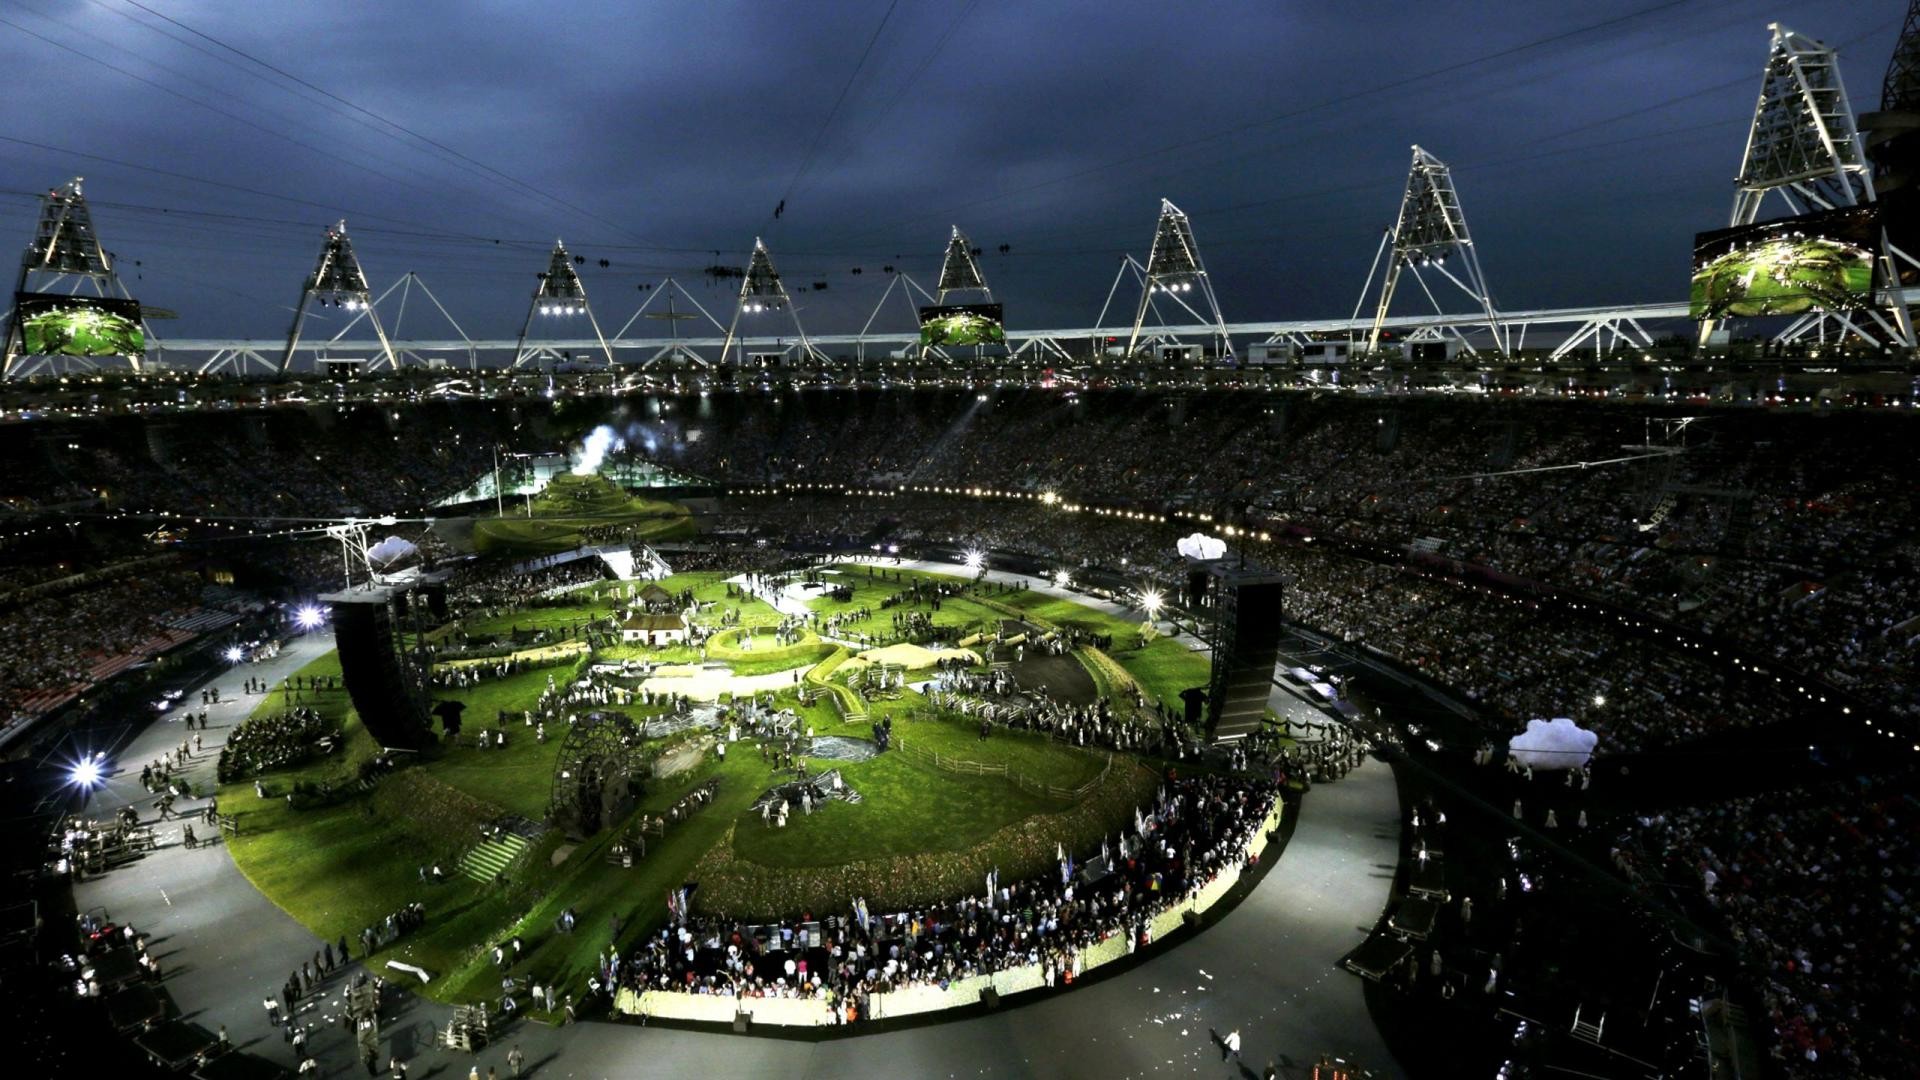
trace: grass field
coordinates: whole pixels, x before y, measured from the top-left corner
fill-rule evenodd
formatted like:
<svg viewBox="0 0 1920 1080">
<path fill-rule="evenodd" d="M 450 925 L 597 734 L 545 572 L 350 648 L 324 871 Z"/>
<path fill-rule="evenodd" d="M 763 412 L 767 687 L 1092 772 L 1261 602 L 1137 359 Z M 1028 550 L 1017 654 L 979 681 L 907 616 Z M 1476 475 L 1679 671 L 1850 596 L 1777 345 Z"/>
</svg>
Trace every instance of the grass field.
<svg viewBox="0 0 1920 1080">
<path fill-rule="evenodd" d="M 1206 685 L 1211 667 L 1207 654 L 1190 649 L 1186 642 L 1162 638 L 1142 647 L 1138 620 L 1109 614 L 1073 600 L 1037 591 L 988 591 L 979 598 L 948 598 L 933 616 L 936 625 L 978 630 L 995 626 L 1007 616 L 1002 607 L 1046 625 L 1071 627 L 1084 632 L 1108 635 L 1115 643 L 1107 652 L 1154 699 L 1177 707 L 1181 690 Z M 808 601 L 811 609 L 826 614 L 864 606 L 873 608 L 873 617 L 850 624 L 850 629 L 882 633 L 891 632 L 893 609 L 880 610 L 882 600 L 906 589 L 919 579 L 964 585 L 964 578 L 906 570 L 885 570 L 886 578 L 867 578 L 868 566 L 845 564 L 826 580 L 854 585 L 854 599 L 845 603 L 823 596 Z"/>
<path fill-rule="evenodd" d="M 664 921 L 666 890 L 696 880 L 695 908 L 766 916 L 837 907 L 857 893 L 879 908 L 975 891 L 980 876 L 996 866 L 1009 877 L 1044 872 L 1059 844 L 1084 851 L 1125 820 L 1158 780 L 1159 763 L 1078 750 L 1036 735 L 998 732 L 983 741 L 972 724 L 936 715 L 922 696 L 905 691 L 869 705 L 871 721 L 890 717 L 904 750 L 857 763 L 814 762 L 814 771 L 839 766 L 864 802 L 831 804 L 770 830 L 749 807 L 778 778 L 750 743 L 736 744 L 723 762 L 710 754 L 685 773 L 650 783 L 638 812 L 659 812 L 706 778 L 721 781 L 716 801 L 673 830 L 631 869 L 604 858 L 621 827 L 594 835 L 555 863 L 562 839 L 552 832 L 502 886 L 482 886 L 455 875 L 444 885 L 420 882 L 420 865 L 452 867 L 478 834 L 475 823 L 506 812 L 539 821 L 546 815 L 563 728 L 541 745 L 521 723 L 509 724 L 506 749 L 443 746 L 363 792 L 355 783 L 357 766 L 378 750 L 358 724 L 343 691 L 302 697 L 341 723 L 349 738 L 341 754 L 264 778 L 274 798 L 258 799 L 248 777 L 221 790 L 222 806 L 242 813 L 242 831 L 229 845 L 237 865 L 267 896 L 321 936 L 357 940 L 360 930 L 414 899 L 428 905 L 429 923 L 374 959 L 399 958 L 436 974 L 425 993 L 455 1003 L 495 995 L 499 977 L 487 959 L 490 945 L 518 932 L 531 948 L 518 970 L 544 979 L 584 977 L 619 919 L 624 941 Z M 944 599 L 935 619 L 949 627 L 987 630 L 1012 612 L 1115 636 L 1112 661 L 1158 696 L 1205 681 L 1206 659 L 1170 641 L 1139 648 L 1133 622 L 1035 592 Z M 500 712 L 528 709 L 548 682 L 568 678 L 573 664 L 535 669 L 436 696 L 465 702 L 464 732 L 492 729 Z M 605 619 L 625 582 L 582 589 L 568 604 L 519 610 L 468 623 L 468 633 L 487 636 Z M 710 643 L 709 656 L 743 674 L 808 667 L 843 651 L 810 635 L 796 645 L 740 651 L 727 636 Z M 744 625 L 774 624 L 778 613 L 756 598 L 727 596 L 724 573 L 677 574 L 661 584 L 737 610 Z M 826 698 L 802 707 L 789 689 L 777 698 L 821 734 L 869 735 L 865 723 L 846 724 Z M 880 600 L 921 575 L 883 583 L 852 566 L 856 605 L 875 608 L 874 631 L 891 632 L 893 610 L 879 611 Z M 1003 775 L 972 775 L 935 765 L 928 752 L 1022 775 L 1055 789 L 1056 796 L 1040 795 Z M 297 809 L 278 796 L 298 781 L 334 785 L 337 801 Z M 582 920 L 575 935 L 556 934 L 553 920 L 570 905 Z M 331 654 L 303 672 L 334 675 L 340 668 Z M 257 711 L 273 713 L 286 705 L 275 693 Z M 816 611 L 847 606 L 816 597 Z M 639 651 L 659 659 L 675 659 L 666 649 Z"/>
</svg>

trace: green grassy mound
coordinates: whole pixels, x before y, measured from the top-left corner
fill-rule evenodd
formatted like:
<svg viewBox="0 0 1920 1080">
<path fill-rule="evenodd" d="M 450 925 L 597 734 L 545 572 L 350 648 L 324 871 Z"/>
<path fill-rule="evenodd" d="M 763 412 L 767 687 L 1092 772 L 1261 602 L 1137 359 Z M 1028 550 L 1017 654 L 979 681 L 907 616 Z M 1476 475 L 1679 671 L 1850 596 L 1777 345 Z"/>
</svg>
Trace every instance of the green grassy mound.
<svg viewBox="0 0 1920 1080">
<path fill-rule="evenodd" d="M 630 495 L 602 476 L 565 476 L 555 478 L 547 490 L 523 505 L 526 512 L 475 521 L 472 543 L 481 554 L 532 556 L 557 553 L 616 536 L 644 541 L 682 538 L 697 531 L 686 508 L 676 503 Z"/>
</svg>

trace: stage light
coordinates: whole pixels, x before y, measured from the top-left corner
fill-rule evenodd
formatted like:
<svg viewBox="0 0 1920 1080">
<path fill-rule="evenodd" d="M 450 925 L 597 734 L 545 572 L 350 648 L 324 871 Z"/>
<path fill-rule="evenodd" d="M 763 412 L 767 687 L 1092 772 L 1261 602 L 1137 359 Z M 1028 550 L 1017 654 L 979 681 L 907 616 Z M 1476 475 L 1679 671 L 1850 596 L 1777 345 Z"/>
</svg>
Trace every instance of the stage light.
<svg viewBox="0 0 1920 1080">
<path fill-rule="evenodd" d="M 1053 576 L 1056 587 L 1065 588 L 1071 579 L 1068 570 L 1062 569 L 1055 572 Z"/>
<path fill-rule="evenodd" d="M 1149 589 L 1141 592 L 1139 597 L 1141 605 L 1151 619 L 1157 616 L 1164 604 L 1163 594 L 1157 590 Z"/>
<path fill-rule="evenodd" d="M 225 659 L 231 663 L 239 663 L 244 657 L 244 651 L 238 646 L 230 646 L 223 653 Z"/>
<path fill-rule="evenodd" d="M 977 549 L 969 549 L 964 553 L 963 560 L 964 567 L 971 572 L 978 572 L 983 569 L 985 561 L 985 553 Z"/>
<path fill-rule="evenodd" d="M 73 764 L 69 770 L 69 782 L 76 787 L 90 789 L 101 784 L 103 770 L 101 764 L 102 754 L 96 753 Z"/>
<path fill-rule="evenodd" d="M 312 630 L 320 626 L 324 618 L 322 611 L 318 607 L 311 605 L 304 605 L 298 609 L 295 615 L 296 625 L 303 630 Z"/>
</svg>

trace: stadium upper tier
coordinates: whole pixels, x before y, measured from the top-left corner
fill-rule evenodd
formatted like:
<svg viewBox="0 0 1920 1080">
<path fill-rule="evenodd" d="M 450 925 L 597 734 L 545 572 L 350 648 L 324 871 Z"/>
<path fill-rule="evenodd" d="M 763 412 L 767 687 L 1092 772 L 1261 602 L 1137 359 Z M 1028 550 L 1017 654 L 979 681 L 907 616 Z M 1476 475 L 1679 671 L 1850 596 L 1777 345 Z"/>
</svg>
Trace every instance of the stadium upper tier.
<svg viewBox="0 0 1920 1080">
<path fill-rule="evenodd" d="M 565 451 L 603 422 L 623 440 L 608 467 L 653 461 L 712 497 L 701 524 L 716 535 L 865 545 L 886 541 L 980 544 L 1135 576 L 1171 576 L 1175 535 L 1234 522 L 1233 539 L 1299 573 L 1302 597 L 1323 593 L 1321 622 L 1491 694 L 1514 695 L 1537 681 L 1517 672 L 1540 657 L 1536 630 L 1513 629 L 1471 589 L 1429 587 L 1398 574 L 1403 561 L 1445 571 L 1469 566 L 1606 602 L 1736 644 L 1759 661 L 1812 673 L 1897 713 L 1912 714 L 1920 617 L 1907 588 L 1920 558 L 1920 488 L 1909 469 L 1920 433 L 1903 413 L 1860 413 L 1848 418 L 1726 410 L 1693 415 L 1586 403 L 1361 398 L 1256 392 L 968 390 L 648 395 L 604 400 L 437 402 L 55 421 L 23 426 L 0 450 L 7 547 L 22 586 L 71 568 L 165 550 L 233 566 L 236 539 L 312 528 L 315 517 L 421 513 L 517 454 Z M 1361 544 L 1386 571 L 1300 561 L 1308 551 Z M 1431 641 L 1423 628 L 1444 610 L 1461 636 Z M 337 571 L 338 551 L 309 542 L 319 574 Z M 1555 645 L 1589 666 L 1595 645 L 1570 638 Z M 1639 661 L 1619 654 L 1620 680 Z"/>
</svg>

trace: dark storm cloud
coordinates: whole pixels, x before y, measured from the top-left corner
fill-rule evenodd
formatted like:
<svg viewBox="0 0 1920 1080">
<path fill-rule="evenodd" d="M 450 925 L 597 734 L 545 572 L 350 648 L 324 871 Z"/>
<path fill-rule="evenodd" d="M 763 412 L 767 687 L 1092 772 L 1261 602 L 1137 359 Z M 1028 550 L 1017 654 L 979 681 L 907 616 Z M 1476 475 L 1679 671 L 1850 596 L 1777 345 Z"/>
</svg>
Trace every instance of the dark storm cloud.
<svg viewBox="0 0 1920 1080">
<path fill-rule="evenodd" d="M 1904 5 L 1893 0 L 1687 3 L 1377 95 L 1366 90 L 1655 5 L 1544 0 L 1522 3 L 1037 3 L 900 0 L 802 178 L 792 179 L 888 3 L 334 4 L 146 0 L 150 6 L 531 186 L 536 193 L 324 103 L 119 0 L 17 0 L 0 9 L 0 42 L 13 82 L 0 133 L 300 200 L 282 201 L 10 143 L 0 157 L 0 187 L 19 194 L 84 172 L 105 239 L 130 263 L 142 298 L 181 311 L 174 336 L 275 336 L 330 219 L 345 214 L 377 287 L 417 270 L 476 337 L 511 335 L 553 236 L 589 258 L 585 279 L 612 330 L 642 296 L 637 286 L 672 272 L 717 306 L 727 295 L 699 277 L 708 262 L 740 264 L 754 235 L 765 235 L 789 283 L 830 282 L 803 302 L 812 330 L 857 330 L 886 282 L 879 267 L 894 260 L 930 285 L 950 223 L 990 250 L 984 265 L 1015 326 L 1091 324 L 1123 251 L 1144 256 L 1161 195 L 1189 211 L 1230 319 L 1321 317 L 1350 311 L 1381 231 L 1391 221 L 1412 142 L 1451 162 L 1494 292 L 1508 308 L 1678 298 L 1692 232 L 1723 223 L 1772 18 L 1838 45 L 1856 108 L 1871 109 Z M 0 243 L 25 242 L 34 203 L 16 193 L 0 201 Z M 214 211 L 254 220 L 188 218 L 110 204 Z M 98 66 L 118 65 L 210 109 Z M 904 304 L 880 323 L 905 328 Z"/>
</svg>

